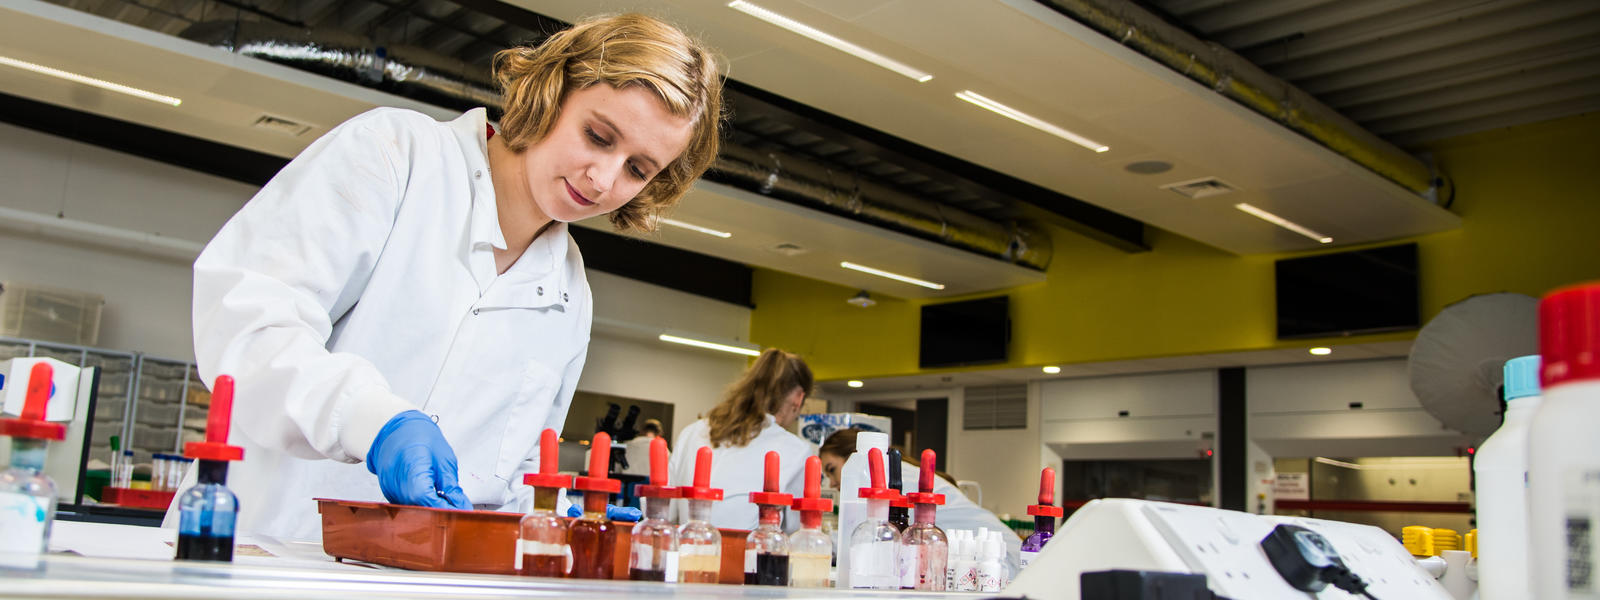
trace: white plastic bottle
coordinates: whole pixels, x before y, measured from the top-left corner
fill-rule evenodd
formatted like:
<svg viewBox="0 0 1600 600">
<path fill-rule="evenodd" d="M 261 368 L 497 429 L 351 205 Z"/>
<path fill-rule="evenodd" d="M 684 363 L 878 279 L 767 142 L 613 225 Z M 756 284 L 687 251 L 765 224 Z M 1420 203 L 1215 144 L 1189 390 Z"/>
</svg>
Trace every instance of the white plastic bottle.
<svg viewBox="0 0 1600 600">
<path fill-rule="evenodd" d="M 1596 545 L 1596 528 L 1600 526 L 1600 436 L 1595 429 L 1600 420 L 1600 282 L 1554 291 L 1542 300 L 1539 307 L 1542 401 L 1529 428 L 1529 518 L 1531 539 L 1530 566 L 1533 593 L 1526 597 L 1548 600 L 1600 598 L 1600 572 L 1596 571 L 1600 550 Z M 1484 560 L 1479 570 L 1491 568 Z"/>
<path fill-rule="evenodd" d="M 1003 587 L 1006 579 L 1005 566 L 1002 560 L 1005 550 L 1004 543 L 999 536 L 999 532 L 990 532 L 978 541 L 981 554 L 976 566 L 977 591 L 984 592 L 999 592 Z"/>
<path fill-rule="evenodd" d="M 847 589 L 853 588 L 850 581 L 850 536 L 866 516 L 866 503 L 859 495 L 859 489 L 871 487 L 868 453 L 872 449 L 877 449 L 882 453 L 887 453 L 888 435 L 881 432 L 862 432 L 857 434 L 856 451 L 848 457 L 840 472 L 838 533 L 839 545 L 836 551 L 837 574 L 835 584 L 836 588 Z"/>
<path fill-rule="evenodd" d="M 955 562 L 955 585 L 946 589 L 954 591 L 978 591 L 977 568 L 976 538 L 972 530 L 963 530 L 960 545 L 959 560 Z"/>
<path fill-rule="evenodd" d="M 1540 356 L 1530 355 L 1512 359 L 1504 364 L 1504 393 L 1506 409 L 1502 426 L 1480 445 L 1474 459 L 1479 552 L 1478 589 L 1482 600 L 1519 600 L 1528 596 L 1528 548 L 1529 544 L 1527 475 L 1528 471 L 1528 427 L 1540 402 L 1538 377 Z"/>
</svg>

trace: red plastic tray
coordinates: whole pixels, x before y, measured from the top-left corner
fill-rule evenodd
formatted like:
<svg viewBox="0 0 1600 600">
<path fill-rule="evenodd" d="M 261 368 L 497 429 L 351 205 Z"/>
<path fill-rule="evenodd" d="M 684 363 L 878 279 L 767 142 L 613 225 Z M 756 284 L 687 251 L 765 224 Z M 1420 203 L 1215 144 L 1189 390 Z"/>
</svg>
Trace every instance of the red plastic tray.
<svg viewBox="0 0 1600 600">
<path fill-rule="evenodd" d="M 127 508 L 148 509 L 166 511 L 175 496 L 176 491 L 159 491 L 112 487 L 106 486 L 102 491 L 101 502 L 105 504 L 112 504 Z"/>
</svg>

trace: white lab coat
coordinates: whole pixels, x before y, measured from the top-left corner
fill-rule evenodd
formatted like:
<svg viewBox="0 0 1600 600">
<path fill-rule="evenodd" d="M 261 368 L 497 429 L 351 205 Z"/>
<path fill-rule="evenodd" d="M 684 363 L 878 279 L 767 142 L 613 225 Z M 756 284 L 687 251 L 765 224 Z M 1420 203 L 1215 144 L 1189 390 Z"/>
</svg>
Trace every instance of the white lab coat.
<svg viewBox="0 0 1600 600">
<path fill-rule="evenodd" d="M 724 500 L 712 504 L 711 523 L 720 528 L 753 530 L 758 520 L 757 506 L 749 502 L 749 492 L 763 491 L 765 478 L 765 456 L 768 451 L 778 451 L 780 459 L 780 484 L 782 492 L 797 496 L 804 492 L 804 465 L 806 458 L 813 455 L 813 448 L 809 443 L 779 426 L 773 416 L 768 414 L 761 432 L 748 444 L 741 447 L 726 446 L 713 447 L 710 487 L 724 489 Z M 669 462 L 669 481 L 672 486 L 688 486 L 693 484 L 696 458 L 699 448 L 711 446 L 708 420 L 700 419 L 686 427 L 677 435 Z M 678 523 L 686 522 L 688 515 L 683 500 L 674 500 L 673 511 Z M 798 518 L 786 519 L 786 528 L 792 530 L 798 528 Z"/>
<path fill-rule="evenodd" d="M 321 525 L 313 498 L 383 501 L 376 477 L 362 464 L 378 431 L 394 415 L 414 408 L 434 417 L 458 459 L 460 486 L 477 507 L 515 509 L 522 473 L 535 471 L 539 431 L 562 428 L 587 352 L 593 308 L 579 250 L 561 222 L 542 233 L 507 272 L 498 275 L 492 248 L 504 248 L 488 166 L 484 109 L 475 109 L 446 124 L 408 110 L 379 108 L 350 119 L 309 146 L 228 221 L 194 265 L 194 338 L 199 371 L 207 381 L 228 373 L 237 381 L 231 442 L 245 448 L 245 461 L 233 465 L 229 485 L 240 498 L 239 530 L 293 539 L 320 539 Z"/>
<path fill-rule="evenodd" d="M 1007 560 L 1014 575 L 1019 569 L 1021 539 L 994 514 L 971 501 L 955 485 L 941 477 L 935 477 L 933 493 L 945 495 L 945 504 L 938 507 L 935 522 L 943 530 L 958 529 L 976 530 L 981 527 L 992 531 L 999 530 L 1006 545 Z M 917 492 L 920 488 L 920 468 L 908 462 L 902 462 L 902 489 L 907 492 Z M 911 514 L 914 520 L 914 507 Z"/>
</svg>

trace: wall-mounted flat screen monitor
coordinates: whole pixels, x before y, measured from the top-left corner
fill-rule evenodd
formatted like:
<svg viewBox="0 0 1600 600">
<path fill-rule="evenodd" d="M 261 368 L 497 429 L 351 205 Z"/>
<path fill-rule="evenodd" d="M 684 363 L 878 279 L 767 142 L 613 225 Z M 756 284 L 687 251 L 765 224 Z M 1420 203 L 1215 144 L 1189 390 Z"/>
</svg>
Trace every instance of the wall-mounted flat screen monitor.
<svg viewBox="0 0 1600 600">
<path fill-rule="evenodd" d="M 924 305 L 921 310 L 921 327 L 919 365 L 925 368 L 1001 363 L 1007 361 L 1010 336 L 1009 304 L 1007 295 L 966 301 Z"/>
<path fill-rule="evenodd" d="M 1280 260 L 1276 264 L 1277 338 L 1284 339 L 1342 336 L 1408 330 L 1420 327 L 1418 257 L 1417 244 L 1412 243 L 1361 250 Z"/>
</svg>

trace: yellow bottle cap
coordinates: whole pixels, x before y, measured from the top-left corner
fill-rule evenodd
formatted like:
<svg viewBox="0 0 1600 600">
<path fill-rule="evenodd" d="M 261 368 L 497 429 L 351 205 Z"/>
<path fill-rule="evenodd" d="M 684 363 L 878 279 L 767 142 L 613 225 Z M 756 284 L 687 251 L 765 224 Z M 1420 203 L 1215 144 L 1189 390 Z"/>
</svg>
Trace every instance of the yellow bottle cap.
<svg viewBox="0 0 1600 600">
<path fill-rule="evenodd" d="M 1434 547 L 1436 554 L 1451 550 L 1463 550 L 1461 537 L 1456 531 L 1448 529 L 1433 529 Z"/>
<path fill-rule="evenodd" d="M 1436 555 L 1432 529 L 1424 526 L 1409 526 L 1402 529 L 1402 543 L 1409 553 L 1418 557 L 1427 557 Z"/>
<path fill-rule="evenodd" d="M 1463 536 L 1463 541 L 1466 551 L 1470 552 L 1473 558 L 1477 558 L 1478 550 L 1477 546 L 1478 538 L 1478 529 L 1472 529 Z"/>
</svg>

